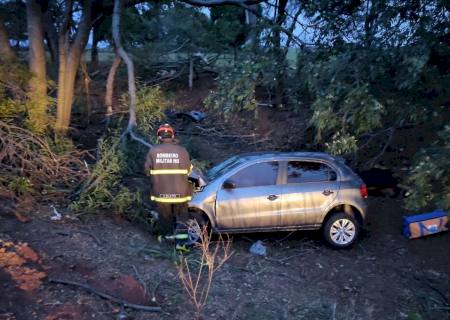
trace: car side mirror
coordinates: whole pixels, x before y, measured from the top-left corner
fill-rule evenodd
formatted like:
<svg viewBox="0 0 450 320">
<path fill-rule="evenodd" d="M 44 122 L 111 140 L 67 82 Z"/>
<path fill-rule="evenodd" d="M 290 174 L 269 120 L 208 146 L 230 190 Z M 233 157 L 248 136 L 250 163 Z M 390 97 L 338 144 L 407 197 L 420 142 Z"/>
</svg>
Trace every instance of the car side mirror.
<svg viewBox="0 0 450 320">
<path fill-rule="evenodd" d="M 226 180 L 223 184 L 223 188 L 226 189 L 232 189 L 236 188 L 236 184 L 230 180 Z"/>
</svg>

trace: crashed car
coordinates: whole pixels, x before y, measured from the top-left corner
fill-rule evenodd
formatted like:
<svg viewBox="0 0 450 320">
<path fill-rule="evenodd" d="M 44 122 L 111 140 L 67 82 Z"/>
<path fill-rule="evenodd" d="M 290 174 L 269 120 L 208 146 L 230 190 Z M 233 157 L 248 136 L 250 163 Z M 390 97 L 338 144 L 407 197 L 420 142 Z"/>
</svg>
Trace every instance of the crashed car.
<svg viewBox="0 0 450 320">
<path fill-rule="evenodd" d="M 328 243 L 337 248 L 349 247 L 356 241 L 367 215 L 367 188 L 361 179 L 341 160 L 324 153 L 303 152 L 287 153 L 271 153 L 246 154 L 232 157 L 210 169 L 205 175 L 195 170 L 190 178 L 195 183 L 197 188 L 189 205 L 190 216 L 200 224 L 207 224 L 213 232 L 228 233 L 242 233 L 264 231 L 322 230 L 324 237 Z"/>
</svg>

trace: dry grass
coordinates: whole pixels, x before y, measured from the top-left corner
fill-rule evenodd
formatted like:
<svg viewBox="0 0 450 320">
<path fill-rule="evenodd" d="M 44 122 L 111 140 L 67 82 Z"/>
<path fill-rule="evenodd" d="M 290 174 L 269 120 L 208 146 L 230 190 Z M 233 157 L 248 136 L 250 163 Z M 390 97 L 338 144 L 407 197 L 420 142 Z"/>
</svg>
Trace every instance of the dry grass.
<svg viewBox="0 0 450 320">
<path fill-rule="evenodd" d="M 190 259 L 186 256 L 181 256 L 178 268 L 178 275 L 189 298 L 195 306 L 197 317 L 199 317 L 203 308 L 205 307 L 215 275 L 216 273 L 231 256 L 233 252 L 231 250 L 231 241 L 225 241 L 220 234 L 217 241 L 211 241 L 211 235 L 208 231 L 206 226 L 200 227 L 196 221 L 191 221 L 188 226 L 190 229 L 196 231 L 201 240 L 195 246 L 200 251 L 200 257 Z"/>
<path fill-rule="evenodd" d="M 63 154 L 55 154 L 51 149 L 48 143 L 41 137 L 25 129 L 0 121 L 0 170 L 2 173 L 0 177 L 0 189 L 10 190 L 15 189 L 16 195 L 24 193 L 47 197 L 55 195 L 67 194 L 74 190 L 87 175 L 87 168 L 82 160 L 80 152 L 75 151 L 67 152 Z"/>
</svg>

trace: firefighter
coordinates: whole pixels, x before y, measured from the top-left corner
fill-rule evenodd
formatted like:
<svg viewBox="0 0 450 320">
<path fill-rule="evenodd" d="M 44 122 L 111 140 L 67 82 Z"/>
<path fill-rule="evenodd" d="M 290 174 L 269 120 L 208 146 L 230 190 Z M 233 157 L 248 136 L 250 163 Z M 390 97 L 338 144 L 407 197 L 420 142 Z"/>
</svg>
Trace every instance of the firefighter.
<svg viewBox="0 0 450 320">
<path fill-rule="evenodd" d="M 148 153 L 145 164 L 145 171 L 151 178 L 152 186 L 151 199 L 156 205 L 156 210 L 158 213 L 160 235 L 169 237 L 174 234 L 174 227 L 177 219 L 182 219 L 187 212 L 187 202 L 191 199 L 192 189 L 187 177 L 192 169 L 192 166 L 188 152 L 184 147 L 180 146 L 175 138 L 174 130 L 168 123 L 160 126 L 157 132 L 157 136 L 160 143 L 152 147 Z"/>
</svg>

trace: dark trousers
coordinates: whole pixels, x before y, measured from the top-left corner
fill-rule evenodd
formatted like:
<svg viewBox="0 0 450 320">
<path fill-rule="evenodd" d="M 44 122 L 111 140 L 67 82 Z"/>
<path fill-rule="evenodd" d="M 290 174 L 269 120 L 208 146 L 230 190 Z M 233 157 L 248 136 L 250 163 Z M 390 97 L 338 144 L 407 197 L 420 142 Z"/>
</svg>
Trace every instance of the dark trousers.
<svg viewBox="0 0 450 320">
<path fill-rule="evenodd" d="M 174 234 L 174 228 L 177 220 L 182 219 L 183 216 L 187 214 L 187 203 L 166 203 L 156 202 L 156 210 L 159 216 L 159 231 L 161 235 L 170 235 Z"/>
</svg>

